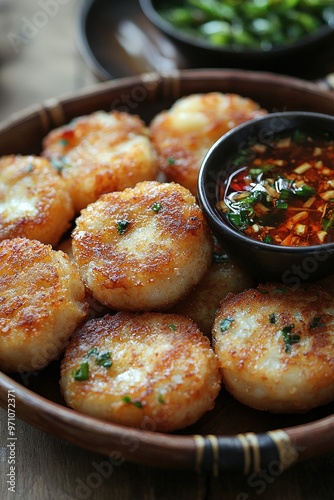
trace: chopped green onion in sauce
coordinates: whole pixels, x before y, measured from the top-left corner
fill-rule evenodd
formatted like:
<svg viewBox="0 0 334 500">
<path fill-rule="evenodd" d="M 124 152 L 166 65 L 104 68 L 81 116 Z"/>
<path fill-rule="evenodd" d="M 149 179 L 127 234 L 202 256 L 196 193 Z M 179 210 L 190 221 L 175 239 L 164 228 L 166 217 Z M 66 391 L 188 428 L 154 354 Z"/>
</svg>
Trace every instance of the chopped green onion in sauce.
<svg viewBox="0 0 334 500">
<path fill-rule="evenodd" d="M 317 245 L 333 241 L 334 237 L 334 136 L 301 130 L 296 130 L 280 134 L 276 134 L 271 141 L 265 144 L 250 141 L 245 148 L 248 153 L 240 151 L 244 162 L 240 165 L 239 156 L 232 160 L 232 166 L 239 166 L 235 171 L 219 188 L 217 207 L 227 219 L 231 225 L 253 239 L 274 245 L 289 246 L 304 246 Z"/>
<path fill-rule="evenodd" d="M 177 328 L 176 325 L 172 324 L 167 325 L 169 326 L 169 327 L 172 331 L 176 331 Z"/>
</svg>

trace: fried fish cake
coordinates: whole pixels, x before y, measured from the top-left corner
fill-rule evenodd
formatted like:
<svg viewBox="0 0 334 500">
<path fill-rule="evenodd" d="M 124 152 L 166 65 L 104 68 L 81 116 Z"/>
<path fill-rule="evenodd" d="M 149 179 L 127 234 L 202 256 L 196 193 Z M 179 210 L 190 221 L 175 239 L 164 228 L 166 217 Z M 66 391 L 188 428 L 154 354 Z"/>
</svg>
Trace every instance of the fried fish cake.
<svg viewBox="0 0 334 500">
<path fill-rule="evenodd" d="M 242 97 L 236 94 L 225 94 L 217 92 L 213 92 L 205 94 L 194 94 L 178 99 L 169 110 L 162 111 L 155 116 L 150 124 L 151 139 L 158 153 L 159 167 L 169 181 L 173 181 L 185 186 L 196 196 L 197 190 L 197 182 L 198 172 L 202 161 L 209 148 L 226 132 L 241 123 L 266 113 L 257 103 L 248 98 Z"/>
<path fill-rule="evenodd" d="M 47 157 L 55 167 L 59 169 L 69 188 L 76 212 L 78 212 L 92 202 L 96 201 L 101 194 L 120 190 L 134 186 L 137 182 L 155 179 L 158 171 L 156 153 L 150 141 L 148 129 L 144 123 L 138 116 L 116 111 L 109 112 L 99 111 L 86 116 L 79 117 L 68 124 L 50 132 L 44 140 L 43 145 L 43 155 Z"/>
<path fill-rule="evenodd" d="M 89 321 L 77 331 L 67 345 L 61 367 L 61 389 L 67 405 L 81 412 L 116 423 L 148 430 L 168 432 L 185 427 L 193 423 L 214 406 L 214 402 L 220 390 L 221 380 L 217 360 L 208 340 L 190 319 L 177 315 L 162 313 L 136 313 L 120 312 L 115 315 Z"/>
<path fill-rule="evenodd" d="M 111 309 L 105 306 L 96 300 L 86 288 L 86 300 L 88 304 L 88 308 L 87 319 L 92 319 L 98 317 L 104 316 L 108 313 L 112 313 Z M 72 238 L 66 238 L 57 246 L 57 250 L 60 250 L 67 254 L 71 261 L 75 262 L 74 259 L 72 249 Z"/>
<path fill-rule="evenodd" d="M 254 283 L 250 276 L 246 273 L 226 255 L 223 256 L 214 254 L 213 261 L 211 265 L 200 282 L 195 286 L 185 298 L 177 303 L 170 311 L 176 313 L 185 315 L 191 318 L 199 327 L 204 334 L 210 337 L 216 313 L 219 308 L 221 302 L 230 292 L 235 293 L 240 292 L 254 285 Z"/>
<path fill-rule="evenodd" d="M 297 290 L 278 284 L 273 283 L 259 286 L 236 295 L 231 294 L 222 302 L 213 327 L 213 344 L 222 372 L 223 380 L 228 390 L 241 402 L 257 409 L 278 412 L 295 412 L 306 411 L 334 400 L 334 307 L 332 294 L 314 284 L 300 286 Z"/>
<path fill-rule="evenodd" d="M 85 288 L 76 267 L 63 252 L 52 250 L 51 245 L 46 245 L 38 241 L 24 238 L 16 238 L 0 242 L 0 369 L 9 372 L 20 372 L 41 369 L 61 354 L 70 336 L 86 316 Z"/>
<path fill-rule="evenodd" d="M 174 304 L 199 282 L 211 263 L 213 243 L 211 233 L 200 207 L 196 204 L 195 199 L 187 189 L 174 183 L 161 183 L 154 181 L 147 181 L 120 192 L 108 193 L 82 211 L 81 216 L 77 218 L 72 243 L 74 257 L 79 267 L 83 279 L 87 287 L 98 301 L 116 310 L 128 310 L 137 311 L 166 309 Z"/>
<path fill-rule="evenodd" d="M 26 237 L 30 239 L 35 239 L 47 244 L 56 245 L 69 226 L 74 216 L 74 212 L 70 196 L 64 181 L 52 167 L 47 159 L 35 156 L 8 155 L 0 158 L 0 240 L 17 237 Z"/>
</svg>

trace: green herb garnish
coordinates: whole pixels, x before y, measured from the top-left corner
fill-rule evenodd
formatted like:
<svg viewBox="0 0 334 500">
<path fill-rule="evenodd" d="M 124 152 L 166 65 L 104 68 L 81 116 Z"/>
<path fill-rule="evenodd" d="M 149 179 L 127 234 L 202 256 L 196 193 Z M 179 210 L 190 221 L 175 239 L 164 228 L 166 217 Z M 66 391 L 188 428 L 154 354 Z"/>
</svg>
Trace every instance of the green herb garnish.
<svg viewBox="0 0 334 500">
<path fill-rule="evenodd" d="M 213 257 L 213 261 L 218 263 L 229 262 L 230 260 L 230 259 L 229 255 L 223 253 L 213 252 L 212 259 Z"/>
<path fill-rule="evenodd" d="M 276 201 L 276 208 L 281 209 L 287 209 L 288 207 L 289 206 L 287 201 L 286 200 L 278 199 Z"/>
<path fill-rule="evenodd" d="M 249 172 L 253 180 L 257 178 L 256 177 L 262 173 L 262 169 L 261 168 L 257 168 L 253 167 L 255 168 L 251 168 L 250 167 Z"/>
<path fill-rule="evenodd" d="M 152 210 L 156 213 L 157 213 L 161 210 L 162 206 L 161 202 L 158 201 L 158 202 L 153 203 L 151 207 Z"/>
<path fill-rule="evenodd" d="M 307 133 L 299 129 L 296 129 L 294 132 L 293 136 L 293 140 L 298 143 L 298 142 L 301 143 L 305 142 L 308 136 Z"/>
<path fill-rule="evenodd" d="M 297 196 L 304 197 L 310 197 L 314 195 L 315 194 L 315 190 L 311 187 L 307 185 L 304 185 L 294 191 Z"/>
<path fill-rule="evenodd" d="M 82 363 L 79 368 L 75 370 L 72 374 L 74 378 L 74 380 L 79 381 L 84 381 L 89 379 L 89 365 L 87 361 L 83 363 Z"/>
<path fill-rule="evenodd" d="M 334 212 L 333 210 L 332 214 L 329 219 L 322 218 L 322 227 L 324 231 L 327 231 L 331 229 L 333 225 L 334 221 Z"/>
<path fill-rule="evenodd" d="M 99 366 L 103 366 L 104 368 L 108 368 L 112 366 L 111 356 L 110 352 L 103 352 L 99 353 L 98 348 L 94 346 L 93 348 L 92 348 L 88 351 L 86 359 L 88 360 L 90 357 L 95 356 L 95 363 Z"/>
<path fill-rule="evenodd" d="M 291 351 L 291 344 L 298 343 L 300 340 L 300 335 L 296 334 L 292 334 L 291 332 L 295 325 L 293 324 L 289 324 L 291 325 L 286 325 L 282 330 L 282 334 L 285 345 L 285 352 L 288 353 Z"/>
<path fill-rule="evenodd" d="M 61 172 L 62 171 L 64 167 L 64 163 L 60 160 L 56 159 L 52 159 L 54 160 L 51 160 L 51 164 L 53 168 L 54 168 L 59 172 Z"/>
<path fill-rule="evenodd" d="M 284 294 L 288 292 L 288 289 L 283 287 L 278 287 L 273 290 L 277 293 L 279 293 Z"/>
<path fill-rule="evenodd" d="M 227 213 L 227 216 L 230 222 L 236 226 L 241 230 L 246 229 L 248 225 L 250 225 L 251 222 L 247 210 L 242 211 L 238 212 L 240 213 L 232 212 Z"/>
<path fill-rule="evenodd" d="M 245 150 L 247 149 L 243 150 L 233 158 L 233 164 L 236 166 L 243 165 L 244 163 L 248 161 L 250 155 L 254 154 L 253 153 L 251 149 L 247 150 Z"/>
<path fill-rule="evenodd" d="M 321 317 L 314 317 L 314 318 L 311 323 L 310 326 L 310 328 L 322 327 L 325 326 L 325 323 L 321 323 L 321 321 L 320 323 Z"/>
<path fill-rule="evenodd" d="M 286 188 L 282 188 L 280 191 L 280 199 L 284 200 L 288 200 L 291 196 L 292 195 L 292 191 Z"/>
<path fill-rule="evenodd" d="M 174 158 L 170 157 L 168 158 L 167 159 L 167 164 L 169 165 L 173 165 L 177 162 L 176 161 Z"/>
<path fill-rule="evenodd" d="M 122 399 L 123 402 L 127 404 L 131 404 L 137 408 L 142 408 L 143 406 L 142 402 L 138 401 L 132 400 L 130 396 L 124 396 Z"/>
<path fill-rule="evenodd" d="M 96 357 L 95 362 L 97 365 L 102 366 L 106 368 L 108 368 L 112 366 L 112 364 L 110 352 L 104 352 L 102 353 L 101 353 Z"/>
<path fill-rule="evenodd" d="M 276 324 L 276 317 L 275 313 L 271 313 L 269 316 L 269 320 L 271 324 Z"/>
<path fill-rule="evenodd" d="M 227 331 L 230 327 L 232 323 L 233 321 L 234 323 L 234 319 L 232 318 L 226 317 L 228 318 L 224 318 L 220 323 L 220 331 L 223 332 Z"/>
<path fill-rule="evenodd" d="M 117 230 L 120 235 L 123 235 L 126 231 L 130 223 L 129 221 L 125 220 L 121 221 L 118 221 L 117 224 Z"/>
<path fill-rule="evenodd" d="M 98 350 L 97 347 L 94 347 L 90 349 L 87 354 L 87 357 L 89 357 L 93 355 L 98 354 Z"/>
<path fill-rule="evenodd" d="M 176 325 L 172 324 L 167 325 L 169 326 L 169 327 L 172 331 L 176 331 L 177 328 Z"/>
<path fill-rule="evenodd" d="M 249 172 L 252 178 L 255 177 L 256 177 L 260 174 L 271 171 L 272 170 L 277 167 L 275 166 L 277 165 L 269 164 L 264 164 L 260 167 L 254 167 L 249 169 Z"/>
<path fill-rule="evenodd" d="M 160 392 L 157 399 L 160 404 L 164 404 L 166 403 L 161 393 Z"/>
<path fill-rule="evenodd" d="M 267 235 L 263 238 L 263 242 L 266 243 L 271 243 L 273 242 L 273 238 L 269 235 Z"/>
</svg>

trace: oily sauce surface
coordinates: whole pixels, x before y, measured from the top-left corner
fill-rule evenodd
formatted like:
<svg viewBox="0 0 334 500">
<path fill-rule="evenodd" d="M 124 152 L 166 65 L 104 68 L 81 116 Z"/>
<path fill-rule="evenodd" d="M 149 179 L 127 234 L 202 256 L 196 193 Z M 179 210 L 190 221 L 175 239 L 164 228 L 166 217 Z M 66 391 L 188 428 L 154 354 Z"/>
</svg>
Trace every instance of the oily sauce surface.
<svg viewBox="0 0 334 500">
<path fill-rule="evenodd" d="M 333 241 L 334 237 L 334 138 L 327 135 L 318 135 L 301 130 L 295 130 L 286 135 L 278 135 L 268 144 L 252 142 L 235 158 L 234 165 L 238 167 L 235 171 L 220 188 L 218 207 L 224 214 L 232 225 L 252 238 L 271 244 L 287 246 L 301 246 L 316 245 Z"/>
</svg>

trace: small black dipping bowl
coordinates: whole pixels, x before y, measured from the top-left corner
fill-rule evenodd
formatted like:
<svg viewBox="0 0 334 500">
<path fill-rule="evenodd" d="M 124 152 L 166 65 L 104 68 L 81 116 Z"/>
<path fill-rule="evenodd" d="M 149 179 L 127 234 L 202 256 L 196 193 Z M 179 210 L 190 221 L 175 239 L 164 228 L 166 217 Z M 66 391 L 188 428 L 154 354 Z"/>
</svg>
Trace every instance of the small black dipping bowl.
<svg viewBox="0 0 334 500">
<path fill-rule="evenodd" d="M 334 117 L 322 114 L 298 111 L 273 113 L 254 119 L 232 129 L 223 136 L 210 148 L 203 161 L 200 169 L 198 181 L 198 199 L 213 232 L 221 244 L 234 260 L 254 277 L 258 282 L 279 281 L 287 285 L 298 286 L 306 281 L 313 281 L 327 276 L 334 273 L 334 241 L 318 245 L 294 247 L 290 246 L 281 246 L 262 242 L 247 236 L 233 226 L 216 206 L 219 199 L 219 187 L 238 167 L 232 164 L 232 157 L 240 153 L 250 139 L 256 139 L 256 142 L 267 144 L 274 134 L 297 129 L 305 129 L 314 134 L 328 133 L 334 138 Z"/>
</svg>

